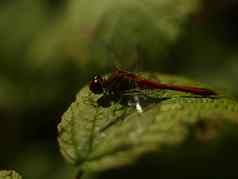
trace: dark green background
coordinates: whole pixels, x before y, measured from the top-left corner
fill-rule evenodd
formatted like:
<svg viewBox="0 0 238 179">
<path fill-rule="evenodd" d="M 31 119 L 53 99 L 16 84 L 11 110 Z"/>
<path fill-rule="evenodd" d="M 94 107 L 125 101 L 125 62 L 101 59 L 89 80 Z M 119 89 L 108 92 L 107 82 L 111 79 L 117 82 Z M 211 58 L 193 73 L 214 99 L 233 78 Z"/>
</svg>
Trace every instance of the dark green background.
<svg viewBox="0 0 238 179">
<path fill-rule="evenodd" d="M 105 30 L 100 25 L 96 35 L 95 41 L 91 39 L 90 43 L 87 47 L 87 37 L 81 38 L 80 33 L 90 34 L 90 28 L 85 30 L 77 25 L 77 19 L 89 24 L 86 17 L 90 14 L 80 12 L 76 0 L 25 0 L 19 1 L 14 0 L 10 1 L 1 1 L 0 6 L 0 123 L 0 139 L 1 143 L 0 154 L 0 169 L 14 169 L 21 173 L 25 179 L 32 178 L 72 178 L 76 175 L 74 169 L 66 164 L 59 152 L 57 141 L 57 125 L 60 121 L 60 117 L 74 99 L 76 93 L 94 74 L 110 72 L 113 62 L 109 61 L 111 55 L 112 59 L 115 57 L 122 61 L 127 54 L 131 55 L 130 51 L 136 50 L 144 70 L 181 75 L 210 84 L 225 91 L 237 98 L 238 94 L 238 2 L 230 0 L 223 0 L 219 1 L 211 0 L 202 2 L 201 8 L 188 15 L 179 26 L 180 31 L 172 43 L 167 39 L 160 36 L 160 32 L 153 29 L 147 33 L 156 34 L 153 40 L 157 43 L 152 43 L 144 37 L 136 48 L 123 50 L 124 42 L 112 41 L 112 48 L 122 48 L 123 53 L 117 51 L 105 57 L 109 58 L 104 60 L 105 56 L 111 49 L 105 52 L 100 49 Z M 118 34 L 128 31 L 127 23 L 123 26 L 116 26 Z M 149 49 L 156 49 L 158 44 L 166 44 L 156 50 Z M 143 28 L 144 24 L 137 23 L 139 29 Z M 105 18 L 114 18 L 109 12 Z M 139 21 L 144 18 L 137 18 L 135 22 Z M 157 36 L 165 41 L 157 40 Z M 146 34 L 147 29 L 141 31 Z M 176 0 L 174 6 L 176 7 Z"/>
</svg>

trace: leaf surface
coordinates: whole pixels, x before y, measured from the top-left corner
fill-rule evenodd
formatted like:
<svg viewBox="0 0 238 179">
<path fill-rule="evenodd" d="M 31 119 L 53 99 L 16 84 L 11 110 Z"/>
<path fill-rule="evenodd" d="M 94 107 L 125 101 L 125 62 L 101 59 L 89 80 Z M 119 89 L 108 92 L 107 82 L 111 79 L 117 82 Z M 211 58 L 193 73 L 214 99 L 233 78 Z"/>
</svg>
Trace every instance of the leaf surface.
<svg viewBox="0 0 238 179">
<path fill-rule="evenodd" d="M 110 107 L 99 107 L 96 101 L 102 96 L 92 94 L 86 85 L 78 94 L 75 102 L 69 108 L 62 118 L 62 120 L 58 127 L 60 149 L 65 158 L 70 162 L 80 166 L 84 171 L 102 171 L 113 168 L 116 168 L 135 163 L 141 157 L 150 153 L 155 153 L 159 154 L 166 145 L 166 151 L 182 145 L 190 139 L 191 133 L 196 133 L 196 140 L 202 142 L 211 140 L 219 136 L 223 128 L 223 124 L 230 123 L 235 126 L 238 124 L 238 103 L 231 99 L 222 95 L 218 94 L 214 96 L 202 96 L 169 90 L 154 90 L 144 94 L 152 100 L 143 108 L 144 112 L 140 113 L 133 107 L 129 107 L 114 101 Z M 159 80 L 163 83 L 171 83 L 175 84 L 209 88 L 207 85 L 196 82 L 180 77 L 147 73 L 141 74 L 149 79 Z M 205 131 L 199 133 L 200 129 Z"/>
</svg>

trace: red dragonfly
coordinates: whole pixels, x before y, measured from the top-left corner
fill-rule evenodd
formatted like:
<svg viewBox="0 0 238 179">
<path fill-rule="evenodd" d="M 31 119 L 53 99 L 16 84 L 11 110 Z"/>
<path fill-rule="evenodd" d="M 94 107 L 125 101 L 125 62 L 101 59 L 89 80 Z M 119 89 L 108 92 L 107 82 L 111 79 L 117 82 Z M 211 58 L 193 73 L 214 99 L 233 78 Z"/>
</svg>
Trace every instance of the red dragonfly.
<svg viewBox="0 0 238 179">
<path fill-rule="evenodd" d="M 149 89 L 160 90 L 162 89 L 173 90 L 190 93 L 199 95 L 208 96 L 217 94 L 213 91 L 208 89 L 189 86 L 178 85 L 172 84 L 167 84 L 161 83 L 158 81 L 149 80 L 130 72 L 122 70 L 116 70 L 108 77 L 103 77 L 99 75 L 94 76 L 94 77 L 90 82 L 89 89 L 95 94 L 112 94 L 118 96 L 119 96 L 129 90 L 136 89 L 136 88 L 143 89 Z"/>
</svg>

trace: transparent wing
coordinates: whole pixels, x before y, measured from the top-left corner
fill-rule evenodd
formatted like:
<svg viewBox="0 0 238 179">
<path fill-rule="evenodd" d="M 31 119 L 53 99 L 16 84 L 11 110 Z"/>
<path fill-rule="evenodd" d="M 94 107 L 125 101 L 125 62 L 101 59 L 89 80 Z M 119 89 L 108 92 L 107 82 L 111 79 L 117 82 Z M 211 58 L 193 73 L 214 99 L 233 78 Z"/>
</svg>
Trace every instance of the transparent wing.
<svg viewBox="0 0 238 179">
<path fill-rule="evenodd" d="M 129 90 L 124 93 L 122 98 L 123 98 L 125 102 L 126 100 L 127 105 L 130 106 L 135 107 L 137 111 L 137 112 L 142 113 L 144 108 L 145 107 L 149 104 L 151 104 L 152 100 L 145 94 L 148 93 L 144 90 L 134 89 L 133 90 Z"/>
<path fill-rule="evenodd" d="M 107 44 L 106 47 L 110 62 L 108 64 L 110 69 L 121 69 L 126 70 L 132 72 L 137 72 L 142 71 L 142 69 L 143 63 L 142 65 L 143 59 L 143 49 L 138 46 L 133 46 L 126 49 L 121 47 L 122 48 L 120 48 L 113 44 Z"/>
</svg>

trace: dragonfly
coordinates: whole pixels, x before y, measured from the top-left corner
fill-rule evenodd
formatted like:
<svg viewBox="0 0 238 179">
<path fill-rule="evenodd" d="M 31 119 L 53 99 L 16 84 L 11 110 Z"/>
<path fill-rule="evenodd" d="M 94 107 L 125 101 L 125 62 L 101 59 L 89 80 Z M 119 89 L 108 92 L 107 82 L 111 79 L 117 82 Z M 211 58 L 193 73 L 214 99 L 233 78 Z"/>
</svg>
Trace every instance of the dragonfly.
<svg viewBox="0 0 238 179">
<path fill-rule="evenodd" d="M 146 79 L 142 76 L 129 72 L 125 70 L 115 69 L 110 76 L 104 77 L 100 75 L 95 75 L 91 81 L 90 80 L 89 88 L 92 93 L 97 94 L 108 94 L 112 95 L 117 98 L 118 98 L 130 90 L 137 89 L 141 89 L 162 90 L 164 89 L 169 90 L 173 90 L 183 92 L 190 93 L 198 95 L 207 96 L 216 95 L 216 93 L 210 89 L 194 87 L 192 86 L 188 86 L 172 84 L 161 83 L 160 81 Z M 139 98 L 136 96 L 134 96 L 135 104 L 136 108 L 139 112 L 143 112 L 141 105 L 139 103 Z"/>
</svg>

